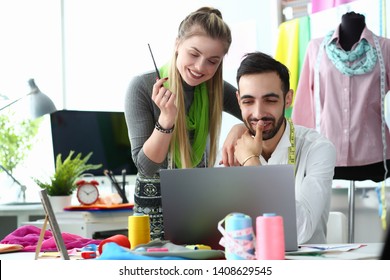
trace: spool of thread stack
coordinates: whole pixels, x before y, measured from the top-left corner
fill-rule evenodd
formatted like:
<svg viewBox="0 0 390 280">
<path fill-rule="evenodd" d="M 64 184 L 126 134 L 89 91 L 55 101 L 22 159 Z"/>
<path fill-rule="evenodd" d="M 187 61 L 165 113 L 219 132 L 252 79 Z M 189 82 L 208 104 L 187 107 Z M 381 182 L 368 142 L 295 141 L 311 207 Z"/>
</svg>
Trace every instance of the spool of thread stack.
<svg viewBox="0 0 390 280">
<path fill-rule="evenodd" d="M 285 242 L 284 233 L 283 218 L 280 216 L 278 216 L 274 213 L 264 213 L 263 216 L 258 216 L 256 219 L 256 258 L 259 260 L 285 260 Z"/>
<path fill-rule="evenodd" d="M 138 245 L 142 244 L 146 244 L 150 242 L 150 220 L 148 215 L 133 215 L 128 217 L 128 239 L 130 240 L 131 248 L 132 249 L 133 249 Z"/>
<path fill-rule="evenodd" d="M 130 248 L 130 242 L 128 236 L 118 234 L 103 240 L 99 245 L 98 250 L 100 255 L 101 255 L 104 249 L 104 246 L 106 243 L 113 242 L 123 247 L 131 249 Z"/>
<path fill-rule="evenodd" d="M 225 237 L 226 241 L 225 252 L 225 258 L 229 260 L 238 260 L 251 259 L 254 255 L 253 233 L 252 220 L 250 216 L 240 213 L 233 213 L 226 217 L 225 224 L 225 228 L 227 236 Z"/>
</svg>

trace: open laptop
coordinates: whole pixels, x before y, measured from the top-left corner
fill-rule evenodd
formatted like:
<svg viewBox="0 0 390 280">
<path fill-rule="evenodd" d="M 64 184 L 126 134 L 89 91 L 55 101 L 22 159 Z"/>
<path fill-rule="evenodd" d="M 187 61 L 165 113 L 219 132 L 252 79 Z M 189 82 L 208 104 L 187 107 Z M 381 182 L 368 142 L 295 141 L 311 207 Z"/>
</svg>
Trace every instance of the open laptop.
<svg viewBox="0 0 390 280">
<path fill-rule="evenodd" d="M 160 170 L 163 216 L 165 239 L 180 245 L 190 245 L 201 244 L 208 245 L 215 249 L 224 249 L 219 243 L 222 236 L 217 227 L 219 222 L 229 214 L 235 212 L 243 213 L 252 217 L 253 230 L 256 230 L 256 218 L 266 213 L 274 213 L 283 217 L 284 222 L 285 240 L 286 251 L 294 251 L 298 249 L 297 240 L 294 169 L 292 165 L 266 165 L 268 166 L 244 167 L 205 168 L 181 169 L 172 169 Z"/>
</svg>

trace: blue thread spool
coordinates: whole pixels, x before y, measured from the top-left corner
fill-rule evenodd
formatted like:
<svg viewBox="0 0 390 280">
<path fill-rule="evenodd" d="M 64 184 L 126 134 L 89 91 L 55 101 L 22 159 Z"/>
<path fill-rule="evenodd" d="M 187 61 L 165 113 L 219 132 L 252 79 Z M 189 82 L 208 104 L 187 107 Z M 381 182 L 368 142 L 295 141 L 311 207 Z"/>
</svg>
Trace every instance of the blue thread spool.
<svg viewBox="0 0 390 280">
<path fill-rule="evenodd" d="M 225 225 L 225 229 L 227 233 L 229 233 L 233 231 L 241 230 L 249 228 L 252 229 L 252 220 L 250 216 L 240 213 L 232 213 L 226 218 Z M 225 258 L 229 260 L 244 260 L 245 258 L 232 252 L 231 251 L 229 246 L 228 245 L 225 249 Z M 241 240 L 246 240 L 253 241 L 253 234 L 249 234 L 245 235 L 234 237 L 234 239 Z M 247 252 L 247 253 L 252 254 L 254 254 L 254 250 L 253 245 Z"/>
</svg>

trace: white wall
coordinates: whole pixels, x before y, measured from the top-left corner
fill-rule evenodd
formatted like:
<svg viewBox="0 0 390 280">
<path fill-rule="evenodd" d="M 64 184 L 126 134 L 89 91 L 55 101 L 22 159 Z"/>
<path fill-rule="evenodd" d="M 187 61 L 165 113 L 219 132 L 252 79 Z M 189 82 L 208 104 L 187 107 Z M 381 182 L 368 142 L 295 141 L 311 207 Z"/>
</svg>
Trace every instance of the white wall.
<svg viewBox="0 0 390 280">
<path fill-rule="evenodd" d="M 153 65 L 147 47 L 147 43 L 151 44 L 157 63 L 161 65 L 170 59 L 178 26 L 181 20 L 190 12 L 204 5 L 213 6 L 221 10 L 224 18 L 231 28 L 234 41 L 224 63 L 224 74 L 226 79 L 235 85 L 235 73 L 242 55 L 249 51 L 260 50 L 271 54 L 279 18 L 273 16 L 276 12 L 277 1 L 271 0 L 209 0 L 190 1 L 168 0 L 163 2 L 155 0 L 132 1 L 124 0 L 6 0 L 0 2 L 0 37 L 2 41 L 0 48 L 0 93 L 9 97 L 11 101 L 29 92 L 27 80 L 33 77 L 42 91 L 52 99 L 58 109 L 95 110 L 123 111 L 123 102 L 128 83 L 133 75 L 152 69 Z M 54 169 L 49 119 L 46 115 L 36 145 L 26 162 L 15 171 L 14 175 L 22 182 L 28 185 L 28 200 L 38 199 L 31 177 L 48 177 Z M 26 111 L 28 103 L 23 100 L 13 110 Z M 227 116 L 224 121 L 224 130 L 230 128 L 232 121 Z M 11 189 L 18 188 L 14 184 Z"/>
<path fill-rule="evenodd" d="M 281 0 L 207 0 L 192 1 L 170 0 L 163 1 L 151 0 L 136 1 L 122 0 L 0 0 L 0 37 L 2 41 L 0 48 L 0 93 L 6 95 L 11 99 L 17 98 L 28 92 L 27 83 L 28 78 L 35 78 L 40 89 L 54 100 L 58 109 L 103 110 L 122 111 L 124 96 L 130 77 L 153 67 L 146 43 L 151 44 L 157 63 L 161 65 L 170 58 L 172 48 L 178 25 L 185 15 L 203 5 L 211 5 L 221 10 L 233 33 L 233 42 L 224 64 L 224 74 L 226 79 L 235 86 L 235 73 L 242 55 L 249 51 L 258 50 L 273 55 L 277 38 L 277 29 L 280 18 L 280 12 L 277 7 Z M 352 10 L 366 15 L 367 26 L 379 35 L 378 1 L 366 0 L 359 0 L 333 9 L 312 15 L 312 38 L 322 36 L 339 24 L 342 14 Z M 30 178 L 34 176 L 49 175 L 54 168 L 48 119 L 46 118 L 42 127 L 38 145 L 22 168 L 15 173 L 18 179 L 29 186 L 28 200 L 38 199 L 34 192 Z M 375 197 L 370 194 L 370 208 L 365 208 L 366 202 L 365 197 L 359 197 L 356 224 L 358 231 L 356 235 L 358 240 L 379 240 L 381 233 L 379 222 L 375 209 Z M 332 207 L 346 212 L 347 198 L 345 190 L 335 193 Z M 224 115 L 221 139 L 224 139 L 231 125 L 237 122 L 234 118 Z M 64 24 L 64 42 L 61 36 L 61 18 Z M 364 228 L 366 224 L 370 225 L 368 230 L 378 229 L 373 232 L 366 232 Z M 387 13 L 390 13 L 390 3 L 386 0 Z M 66 50 L 62 57 L 62 42 Z M 386 28 L 390 31 L 390 19 Z M 65 69 L 65 75 L 62 75 L 61 69 Z"/>
<path fill-rule="evenodd" d="M 147 44 L 151 45 L 157 64 L 161 65 L 169 61 L 171 57 L 178 26 L 187 14 L 204 5 L 213 6 L 220 9 L 226 22 L 230 25 L 233 34 L 233 43 L 225 61 L 225 78 L 235 85 L 235 73 L 242 55 L 246 52 L 256 50 L 272 52 L 272 45 L 269 39 L 275 32 L 277 25 L 273 29 L 267 24 L 271 21 L 271 9 L 276 5 L 270 0 L 220 1 L 216 0 L 206 1 L 190 1 L 168 0 L 163 2 L 150 0 L 138 1 L 116 0 L 105 1 L 87 0 L 81 1 L 71 0 L 65 2 L 65 46 L 66 68 L 66 103 L 63 108 L 73 109 L 123 110 L 124 95 L 130 79 L 134 75 L 150 70 L 153 66 Z"/>
</svg>

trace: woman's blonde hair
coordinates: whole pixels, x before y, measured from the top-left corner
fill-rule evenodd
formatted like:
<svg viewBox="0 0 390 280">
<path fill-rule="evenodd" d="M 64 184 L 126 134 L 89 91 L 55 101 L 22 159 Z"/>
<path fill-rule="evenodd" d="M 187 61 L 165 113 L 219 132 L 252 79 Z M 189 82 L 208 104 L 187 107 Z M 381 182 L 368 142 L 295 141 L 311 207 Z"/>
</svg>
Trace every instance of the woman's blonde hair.
<svg viewBox="0 0 390 280">
<path fill-rule="evenodd" d="M 232 40 L 230 28 L 223 20 L 221 12 L 217 9 L 209 7 L 203 7 L 188 15 L 182 22 L 179 27 L 177 39 L 177 44 L 195 35 L 206 35 L 214 39 L 222 40 L 225 48 L 225 55 L 228 51 Z M 175 124 L 175 128 L 170 149 L 171 158 L 174 158 L 175 143 L 178 143 L 181 160 L 182 168 L 188 168 L 192 167 L 191 155 L 192 150 L 188 135 L 188 131 L 186 125 L 186 114 L 182 83 L 182 79 L 176 66 L 177 52 L 175 51 L 170 66 L 169 74 L 170 80 L 170 88 L 172 92 L 176 92 L 176 104 L 178 108 L 178 115 Z M 215 74 L 207 83 L 209 102 L 209 116 L 210 152 L 207 166 L 211 167 L 215 164 L 218 147 L 218 141 L 220 133 L 222 119 L 223 101 L 223 81 L 222 72 L 223 65 L 222 60 Z"/>
</svg>

